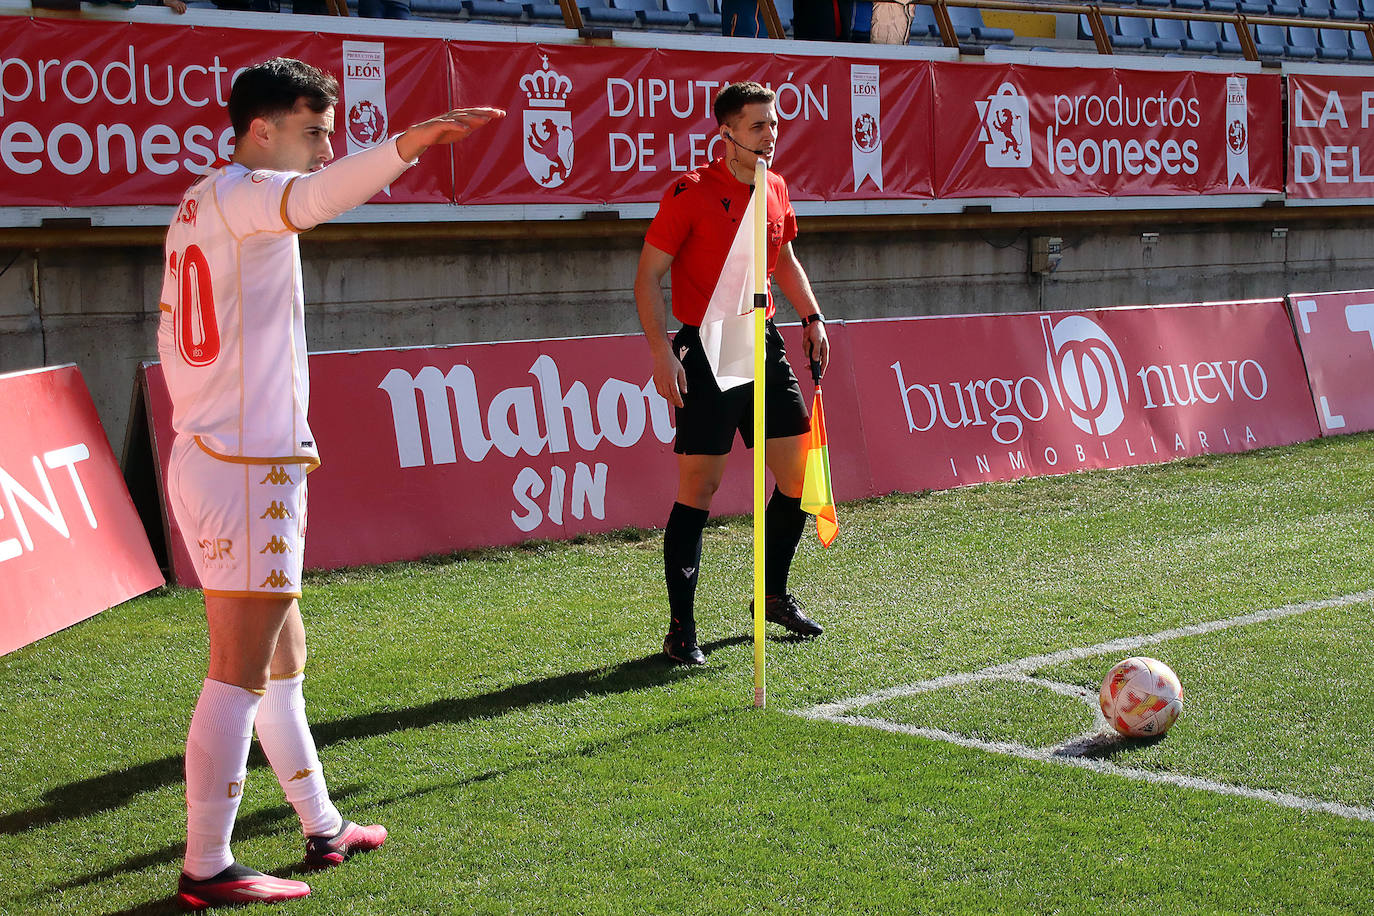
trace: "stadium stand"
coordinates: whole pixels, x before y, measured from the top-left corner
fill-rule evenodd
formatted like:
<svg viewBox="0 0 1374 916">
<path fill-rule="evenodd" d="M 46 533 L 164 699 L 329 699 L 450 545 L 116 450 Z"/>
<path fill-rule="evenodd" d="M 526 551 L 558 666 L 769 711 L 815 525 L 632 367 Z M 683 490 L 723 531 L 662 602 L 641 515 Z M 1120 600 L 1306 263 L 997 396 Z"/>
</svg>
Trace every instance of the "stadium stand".
<svg viewBox="0 0 1374 916">
<path fill-rule="evenodd" d="M 662 29 L 673 30 L 680 30 L 691 24 L 691 18 L 688 13 L 668 11 L 661 8 L 657 0 L 611 0 L 615 8 L 619 10 L 632 11 L 642 26 L 652 30 Z"/>
<path fill-rule="evenodd" d="M 721 26 L 721 15 L 713 9 L 709 0 L 665 0 L 665 6 L 668 11 L 687 14 L 694 26 L 699 30 L 719 33 Z"/>
<path fill-rule="evenodd" d="M 631 27 L 635 25 L 637 18 L 634 11 L 630 9 L 619 9 L 610 5 L 610 0 L 579 0 L 579 10 L 586 21 L 593 24 L 626 27 Z"/>
</svg>

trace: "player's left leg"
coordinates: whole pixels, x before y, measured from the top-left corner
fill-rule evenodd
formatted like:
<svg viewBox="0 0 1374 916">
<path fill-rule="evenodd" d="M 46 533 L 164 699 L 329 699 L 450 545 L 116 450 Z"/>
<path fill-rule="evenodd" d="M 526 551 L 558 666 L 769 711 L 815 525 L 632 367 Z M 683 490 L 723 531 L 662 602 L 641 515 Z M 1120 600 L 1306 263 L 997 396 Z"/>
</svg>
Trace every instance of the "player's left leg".
<svg viewBox="0 0 1374 916">
<path fill-rule="evenodd" d="M 298 603 L 293 601 L 282 628 L 272 660 L 268 685 L 254 722 L 259 740 L 286 797 L 299 816 L 306 839 L 306 867 L 320 868 L 339 864 L 353 854 L 381 847 L 386 838 L 386 829 L 380 825 L 360 826 L 344 819 L 331 801 L 305 711 L 303 692 L 303 671 L 307 654 L 304 629 Z"/>
<path fill-rule="evenodd" d="M 765 461 L 777 483 L 765 510 L 765 569 L 766 619 L 779 624 L 795 634 L 810 637 L 819 636 L 824 629 L 805 614 L 799 602 L 788 590 L 789 572 L 809 515 L 801 509 L 801 495 L 803 487 L 808 435 L 799 435 L 766 440 Z"/>
</svg>

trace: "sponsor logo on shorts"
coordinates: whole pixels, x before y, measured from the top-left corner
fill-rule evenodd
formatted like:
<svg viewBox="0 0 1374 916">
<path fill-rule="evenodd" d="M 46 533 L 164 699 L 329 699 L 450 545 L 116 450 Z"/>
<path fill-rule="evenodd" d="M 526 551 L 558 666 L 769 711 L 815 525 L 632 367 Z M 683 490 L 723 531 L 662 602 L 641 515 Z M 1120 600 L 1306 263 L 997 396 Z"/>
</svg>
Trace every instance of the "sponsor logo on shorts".
<svg viewBox="0 0 1374 916">
<path fill-rule="evenodd" d="M 273 500 L 269 505 L 262 515 L 260 515 L 260 519 L 269 518 L 280 520 L 294 517 L 281 501 Z"/>
<path fill-rule="evenodd" d="M 197 541 L 202 550 L 203 557 L 206 561 L 225 560 L 234 560 L 232 539 L 222 538 L 205 538 Z"/>
<path fill-rule="evenodd" d="M 291 548 L 284 539 L 277 535 L 273 535 L 263 549 L 259 551 L 260 554 L 267 553 L 278 554 L 292 551 Z"/>
<path fill-rule="evenodd" d="M 280 570 L 273 570 L 264 580 L 259 587 L 262 588 L 284 588 L 292 585 L 291 580 Z"/>
</svg>

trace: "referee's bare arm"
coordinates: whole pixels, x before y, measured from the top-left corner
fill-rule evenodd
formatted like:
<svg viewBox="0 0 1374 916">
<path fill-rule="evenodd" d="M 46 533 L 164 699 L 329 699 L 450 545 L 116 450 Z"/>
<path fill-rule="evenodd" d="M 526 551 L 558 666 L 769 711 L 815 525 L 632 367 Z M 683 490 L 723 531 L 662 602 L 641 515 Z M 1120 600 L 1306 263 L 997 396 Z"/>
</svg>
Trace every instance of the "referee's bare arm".
<svg viewBox="0 0 1374 916">
<path fill-rule="evenodd" d="M 790 241 L 781 247 L 774 275 L 777 285 L 802 319 L 821 311 L 805 271 L 794 254 Z M 819 360 L 823 375 L 828 366 L 829 345 L 823 322 L 817 321 L 804 325 L 803 350 L 809 360 Z"/>
<path fill-rule="evenodd" d="M 653 362 L 653 377 L 656 389 L 667 402 L 677 407 L 684 406 L 683 395 L 687 390 L 686 376 L 682 364 L 672 351 L 666 328 L 665 317 L 667 305 L 662 288 L 662 280 L 671 267 L 673 257 L 646 242 L 641 252 L 634 285 L 635 301 L 640 322 L 651 351 Z"/>
</svg>

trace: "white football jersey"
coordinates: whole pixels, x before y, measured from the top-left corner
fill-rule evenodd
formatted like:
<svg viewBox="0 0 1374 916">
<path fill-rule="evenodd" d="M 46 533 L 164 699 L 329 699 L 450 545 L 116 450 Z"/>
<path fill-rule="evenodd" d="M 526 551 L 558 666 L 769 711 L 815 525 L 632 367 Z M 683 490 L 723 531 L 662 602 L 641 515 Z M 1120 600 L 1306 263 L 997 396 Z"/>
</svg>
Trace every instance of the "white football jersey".
<svg viewBox="0 0 1374 916">
<path fill-rule="evenodd" d="M 167 234 L 158 349 L 173 405 L 173 427 L 179 435 L 194 436 L 208 452 L 228 458 L 318 464 L 318 451 L 307 421 L 309 388 L 301 266 L 296 228 L 289 224 L 286 201 L 300 173 L 249 169 L 234 162 L 210 173 L 187 191 Z"/>
</svg>

